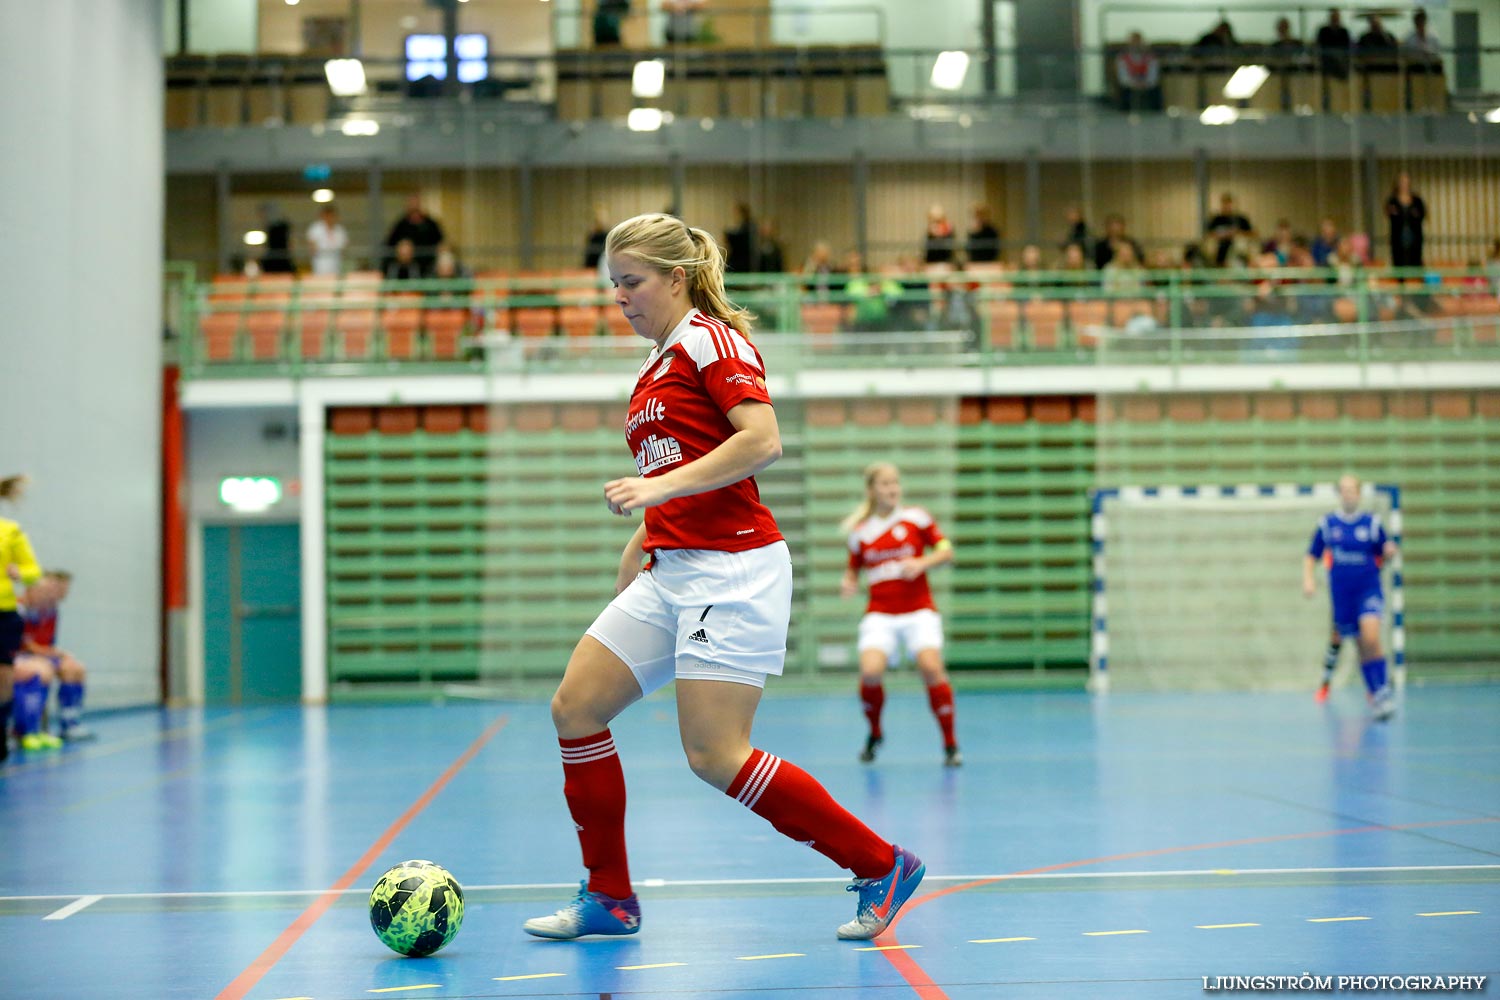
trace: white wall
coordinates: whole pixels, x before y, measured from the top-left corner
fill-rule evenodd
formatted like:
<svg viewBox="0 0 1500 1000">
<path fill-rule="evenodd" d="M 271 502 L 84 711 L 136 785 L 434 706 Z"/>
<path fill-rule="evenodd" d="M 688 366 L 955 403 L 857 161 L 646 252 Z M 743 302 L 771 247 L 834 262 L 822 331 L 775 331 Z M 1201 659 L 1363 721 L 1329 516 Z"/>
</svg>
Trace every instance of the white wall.
<svg viewBox="0 0 1500 1000">
<path fill-rule="evenodd" d="M 91 705 L 154 703 L 158 699 L 160 423 L 163 87 L 160 0 L 51 0 L 45 3 L 0 2 L 0 37 L 12 41 L 0 66 L 0 89 L 27 97 L 0 103 L 0 234 L 0 356 L 3 360 L 5 423 L 0 432 L 0 468 L 33 475 L 34 487 L 14 514 L 27 529 L 44 564 L 71 569 L 77 578 L 63 621 L 61 641 L 92 667 Z"/>
<path fill-rule="evenodd" d="M 300 492 L 296 485 L 300 475 L 297 438 L 298 412 L 291 407 L 224 410 L 192 410 L 187 413 L 187 452 L 186 475 L 189 492 L 187 506 L 190 518 L 212 521 L 265 519 L 283 521 L 298 518 L 300 511 Z M 220 481 L 229 476 L 267 476 L 279 479 L 283 487 L 283 499 L 262 514 L 238 515 L 219 501 Z"/>
<path fill-rule="evenodd" d="M 256 0 L 188 0 L 188 51 L 201 54 L 230 53 L 255 53 L 258 49 Z"/>
</svg>

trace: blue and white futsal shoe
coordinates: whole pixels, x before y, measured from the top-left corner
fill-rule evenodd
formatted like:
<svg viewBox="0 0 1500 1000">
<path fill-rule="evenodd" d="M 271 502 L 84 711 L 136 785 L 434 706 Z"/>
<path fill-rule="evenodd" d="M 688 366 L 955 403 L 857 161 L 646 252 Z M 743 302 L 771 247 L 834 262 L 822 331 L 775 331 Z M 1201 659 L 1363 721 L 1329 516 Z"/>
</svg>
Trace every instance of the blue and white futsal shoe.
<svg viewBox="0 0 1500 1000">
<path fill-rule="evenodd" d="M 837 931 L 837 938 L 845 940 L 870 940 L 884 932 L 919 884 L 925 873 L 925 864 L 914 854 L 896 845 L 893 870 L 885 877 L 877 879 L 858 879 L 846 889 L 859 893 L 855 919 L 840 926 Z"/>
<path fill-rule="evenodd" d="M 551 915 L 527 920 L 522 928 L 534 936 L 552 939 L 572 939 L 588 935 L 628 935 L 637 933 L 641 923 L 639 902 L 635 893 L 624 899 L 616 900 L 601 893 L 589 891 L 586 881 L 580 883 L 580 891 L 568 905 Z"/>
</svg>

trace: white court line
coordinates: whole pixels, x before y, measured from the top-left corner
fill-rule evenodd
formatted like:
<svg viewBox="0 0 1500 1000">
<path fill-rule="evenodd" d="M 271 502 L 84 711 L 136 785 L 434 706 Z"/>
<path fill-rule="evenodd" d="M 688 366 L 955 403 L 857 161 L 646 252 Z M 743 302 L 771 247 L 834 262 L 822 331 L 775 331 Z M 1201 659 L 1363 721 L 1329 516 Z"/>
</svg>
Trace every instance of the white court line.
<svg viewBox="0 0 1500 1000">
<path fill-rule="evenodd" d="M 86 908 L 101 899 L 102 895 L 85 895 L 45 916 L 43 920 L 63 920 Z"/>
<path fill-rule="evenodd" d="M 1075 872 L 1012 874 L 927 875 L 923 882 L 1028 881 L 1078 879 L 1138 878 L 1142 879 L 1190 876 L 1214 876 L 1219 877 L 1291 874 L 1340 874 L 1500 870 L 1500 864 L 1471 865 L 1269 868 Z M 93 898 L 100 899 L 254 898 L 258 897 L 321 896 L 331 893 L 326 889 L 289 889 L 285 890 L 245 890 L 104 893 Z M 783 885 L 848 884 L 850 877 L 818 877 L 814 878 L 667 880 L 657 879 L 636 879 L 636 885 L 643 887 L 721 887 Z M 465 886 L 465 892 L 482 891 L 568 890 L 576 893 L 578 882 L 560 883 L 508 883 Z M 78 893 L 0 896 L 0 902 L 16 902 L 78 899 Z M 368 888 L 351 887 L 339 891 L 340 896 L 368 893 Z"/>
</svg>

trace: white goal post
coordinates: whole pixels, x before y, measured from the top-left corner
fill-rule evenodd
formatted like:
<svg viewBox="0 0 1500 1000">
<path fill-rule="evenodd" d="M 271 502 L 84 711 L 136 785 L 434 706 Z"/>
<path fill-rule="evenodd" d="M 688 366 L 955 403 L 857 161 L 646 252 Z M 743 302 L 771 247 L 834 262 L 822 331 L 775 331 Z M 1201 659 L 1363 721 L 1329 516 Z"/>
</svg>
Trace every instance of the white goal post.
<svg viewBox="0 0 1500 1000">
<path fill-rule="evenodd" d="M 1103 692 L 1112 686 L 1152 690 L 1230 689 L 1285 690 L 1316 687 L 1320 653 L 1329 638 L 1330 609 L 1325 586 L 1310 602 L 1301 595 L 1300 564 L 1319 516 L 1338 506 L 1337 488 L 1332 483 L 1177 486 L 1129 486 L 1091 490 L 1093 567 L 1090 691 Z M 1395 683 L 1404 682 L 1405 646 L 1400 489 L 1382 482 L 1363 486 L 1363 506 L 1378 514 L 1399 551 L 1381 570 L 1386 594 L 1385 641 Z"/>
</svg>

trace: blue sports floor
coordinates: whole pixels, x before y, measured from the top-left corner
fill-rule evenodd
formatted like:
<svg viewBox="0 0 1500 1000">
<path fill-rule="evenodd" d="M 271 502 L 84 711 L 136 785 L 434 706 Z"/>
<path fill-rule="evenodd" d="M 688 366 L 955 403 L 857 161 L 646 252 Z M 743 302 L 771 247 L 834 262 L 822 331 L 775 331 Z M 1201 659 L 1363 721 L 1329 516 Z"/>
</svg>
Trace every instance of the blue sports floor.
<svg viewBox="0 0 1500 1000">
<path fill-rule="evenodd" d="M 807 768 L 874 828 L 925 857 L 930 875 L 892 932 L 871 945 L 834 940 L 855 901 L 830 863 L 692 777 L 680 756 L 671 699 L 638 704 L 614 726 L 630 790 L 629 836 L 644 925 L 636 937 L 551 943 L 526 937 L 519 924 L 569 899 L 581 870 L 545 701 L 120 713 L 92 718 L 100 740 L 0 768 L 0 837 L 8 863 L 0 880 L 0 932 L 7 944 L 0 996 L 22 1000 L 116 998 L 610 997 L 844 1000 L 856 998 L 1143 998 L 1205 996 L 1202 977 L 1241 975 L 1500 975 L 1500 686 L 1412 687 L 1390 724 L 1370 723 L 1361 696 L 1347 689 L 1321 707 L 1309 695 L 1172 695 L 969 692 L 956 680 L 963 769 L 942 769 L 935 725 L 911 676 L 891 681 L 885 751 L 873 767 L 856 762 L 863 724 L 854 695 L 766 697 L 754 742 Z M 386 950 L 369 930 L 364 899 L 382 870 L 409 857 L 443 863 L 467 889 L 467 916 L 455 942 L 433 959 L 403 959 Z"/>
</svg>

